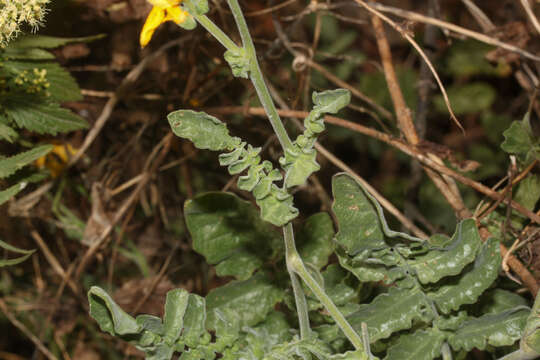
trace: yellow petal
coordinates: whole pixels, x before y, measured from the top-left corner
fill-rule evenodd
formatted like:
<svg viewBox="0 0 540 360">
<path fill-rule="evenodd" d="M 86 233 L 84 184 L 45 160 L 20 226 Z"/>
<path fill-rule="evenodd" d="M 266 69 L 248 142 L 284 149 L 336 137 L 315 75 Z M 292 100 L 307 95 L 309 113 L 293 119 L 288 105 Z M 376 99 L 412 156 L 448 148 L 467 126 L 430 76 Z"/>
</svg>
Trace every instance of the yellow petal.
<svg viewBox="0 0 540 360">
<path fill-rule="evenodd" d="M 157 6 L 161 8 L 166 8 L 178 5 L 179 4 L 183 1 L 181 0 L 148 0 L 148 2 L 155 6 Z"/>
<path fill-rule="evenodd" d="M 166 21 L 165 19 L 166 15 L 166 11 L 158 6 L 154 6 L 148 16 L 146 20 L 140 35 L 140 41 L 141 47 L 145 47 L 149 43 L 151 39 L 153 34 L 159 25 Z"/>
<path fill-rule="evenodd" d="M 177 24 L 179 24 L 183 23 L 186 19 L 188 15 L 188 13 L 180 8 L 181 7 L 171 7 L 166 9 L 167 15 L 165 19 L 167 21 L 173 21 Z"/>
</svg>

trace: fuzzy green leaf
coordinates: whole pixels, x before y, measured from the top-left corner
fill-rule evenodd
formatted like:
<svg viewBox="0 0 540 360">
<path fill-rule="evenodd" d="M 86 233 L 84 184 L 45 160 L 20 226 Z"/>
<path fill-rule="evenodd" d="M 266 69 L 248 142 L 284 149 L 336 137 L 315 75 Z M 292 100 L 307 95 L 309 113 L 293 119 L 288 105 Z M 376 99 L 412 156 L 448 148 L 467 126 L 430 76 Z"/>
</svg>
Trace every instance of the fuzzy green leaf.
<svg viewBox="0 0 540 360">
<path fill-rule="evenodd" d="M 190 347 L 194 347 L 200 343 L 203 336 L 206 332 L 205 328 L 206 314 L 206 301 L 204 298 L 194 294 L 189 294 L 188 306 L 184 316 L 184 329 L 182 335 L 182 340 Z"/>
<path fill-rule="evenodd" d="M 25 152 L 15 155 L 11 157 L 0 159 L 0 179 L 10 176 L 20 169 L 24 167 L 50 152 L 54 146 L 51 145 L 42 145 L 34 148 Z"/>
<path fill-rule="evenodd" d="M 457 351 L 461 349 L 469 351 L 473 348 L 484 350 L 488 344 L 494 346 L 506 346 L 511 345 L 521 337 L 529 314 L 529 308 L 519 307 L 496 314 L 488 314 L 467 321 L 453 334 L 449 337 L 449 342 L 453 349 Z"/>
<path fill-rule="evenodd" d="M 329 90 L 321 92 L 313 92 L 312 98 L 314 105 L 314 109 L 319 111 L 323 113 L 328 113 L 335 114 L 345 107 L 350 103 L 351 98 L 351 94 L 349 90 L 343 89 L 336 89 L 334 90 Z"/>
<path fill-rule="evenodd" d="M 366 322 L 368 329 L 370 342 L 374 342 L 380 339 L 388 338 L 394 332 L 410 328 L 415 320 L 428 321 L 434 317 L 427 297 L 419 289 L 406 289 L 390 288 L 389 292 L 384 294 L 379 295 L 369 304 L 361 306 L 360 310 L 349 316 L 348 319 L 352 326 L 359 332 L 361 332 L 361 323 Z"/>
<path fill-rule="evenodd" d="M 188 304 L 189 293 L 185 290 L 181 289 L 175 289 L 167 292 L 166 300 L 163 324 L 164 332 L 164 341 L 170 345 L 172 345 L 180 336 L 183 326 L 183 320 Z"/>
<path fill-rule="evenodd" d="M 419 330 L 411 334 L 407 334 L 400 336 L 396 343 L 390 347 L 384 360 L 431 360 L 441 355 L 441 349 L 445 336 L 442 332 L 432 328 L 426 331 L 422 330 Z"/>
<path fill-rule="evenodd" d="M 0 241 L 0 248 L 2 248 L 8 251 L 14 252 L 16 253 L 23 254 L 23 256 L 17 258 L 11 259 L 0 259 L 0 267 L 11 266 L 18 264 L 24 261 L 29 257 L 36 251 L 34 250 L 27 250 L 18 248 L 11 245 L 1 240 Z"/>
<path fill-rule="evenodd" d="M 253 326 L 259 323 L 265 319 L 267 314 L 272 310 L 276 303 L 282 300 L 283 296 L 283 291 L 272 284 L 266 276 L 259 272 L 249 279 L 244 281 L 233 281 L 224 286 L 212 290 L 206 297 L 207 313 L 206 328 L 215 330 L 219 325 L 220 318 L 230 323 L 229 327 L 236 327 L 241 328 L 245 326 Z"/>
<path fill-rule="evenodd" d="M 297 147 L 293 152 L 287 149 L 284 157 L 280 158 L 280 162 L 286 171 L 285 180 L 285 184 L 287 188 L 303 185 L 311 174 L 319 170 L 320 166 L 316 161 L 316 157 L 317 153 L 313 148 L 305 152 Z"/>
<path fill-rule="evenodd" d="M 303 261 L 310 264 L 319 270 L 328 263 L 328 259 L 333 252 L 333 246 L 332 239 L 334 235 L 334 228 L 332 219 L 328 213 L 319 213 L 311 216 L 307 219 L 302 230 L 297 235 L 298 250 Z"/>
<path fill-rule="evenodd" d="M 139 334 L 142 328 L 136 321 L 135 319 L 121 309 L 109 295 L 102 289 L 96 286 L 92 286 L 88 293 L 88 298 L 90 306 L 90 314 L 97 322 L 101 330 L 107 332 L 112 335 L 118 335 Z"/>
<path fill-rule="evenodd" d="M 521 121 L 514 121 L 507 130 L 505 130 L 503 134 L 505 138 L 504 142 L 501 145 L 501 147 L 505 152 L 513 154 L 527 154 L 534 144 L 529 133 L 526 125 Z"/>
<path fill-rule="evenodd" d="M 527 306 L 528 304 L 527 300 L 521 296 L 517 294 L 507 290 L 499 289 L 494 289 L 484 293 L 479 301 L 481 305 L 481 314 L 498 313 L 520 306 Z"/>
<path fill-rule="evenodd" d="M 208 0 L 188 0 L 190 1 L 185 1 L 185 2 L 188 7 L 188 9 L 192 11 L 192 12 L 201 16 L 207 13 L 209 10 Z"/>
<path fill-rule="evenodd" d="M 338 224 L 338 232 L 336 236 L 336 242 L 346 250 L 347 254 L 355 255 L 361 251 L 370 251 L 387 247 L 381 227 L 378 215 L 374 205 L 357 182 L 351 176 L 339 174 L 333 177 L 332 186 L 334 198 L 334 202 L 332 209 L 336 216 Z"/>
<path fill-rule="evenodd" d="M 188 139 L 193 142 L 196 147 L 200 149 L 207 149 L 217 151 L 228 149 L 232 150 L 239 142 L 235 138 L 231 137 L 225 124 L 216 118 L 203 112 L 197 112 L 190 110 L 179 110 L 169 114 L 167 118 L 174 134 L 182 138 Z"/>
<path fill-rule="evenodd" d="M 260 217 L 264 220 L 271 223 L 276 226 L 283 226 L 298 216 L 299 211 L 293 205 L 293 197 L 285 190 L 276 186 L 275 184 L 271 184 L 270 188 L 271 190 L 267 197 L 261 198 L 256 198 L 256 202 L 261 211 Z"/>
<path fill-rule="evenodd" d="M 102 34 L 84 37 L 66 38 L 49 36 L 41 35 L 25 34 L 10 42 L 10 47 L 21 48 L 55 48 L 66 45 L 74 43 L 85 43 L 94 41 L 105 37 L 107 35 Z"/>
<path fill-rule="evenodd" d="M 499 241 L 491 237 L 483 246 L 471 269 L 467 272 L 439 288 L 436 292 L 427 295 L 435 302 L 437 306 L 443 313 L 447 314 L 465 304 L 472 304 L 476 302 L 478 298 L 493 282 L 497 278 L 501 260 Z"/>
<path fill-rule="evenodd" d="M 243 48 L 239 48 L 237 49 L 225 51 L 224 58 L 227 62 L 231 68 L 232 72 L 235 77 L 248 78 L 250 69 L 251 59 L 247 54 L 246 50 Z"/>
<path fill-rule="evenodd" d="M 87 128 L 88 124 L 86 120 L 67 109 L 62 108 L 55 104 L 36 101 L 36 98 L 19 97 L 11 97 L 6 100 L 4 104 L 8 116 L 20 127 L 42 134 L 50 134 L 55 135 L 60 132 L 65 132 Z"/>
<path fill-rule="evenodd" d="M 445 277 L 459 274 L 465 266 L 473 261 L 481 245 L 481 239 L 473 219 L 468 219 L 459 223 L 453 236 L 450 244 L 440 251 L 436 250 L 429 251 L 426 255 L 417 257 L 415 260 L 409 261 L 409 265 L 415 270 L 418 278 L 423 284 L 436 282 Z"/>
<path fill-rule="evenodd" d="M 281 238 L 271 225 L 260 219 L 258 210 L 250 203 L 245 201 L 230 193 L 212 192 L 199 195 L 185 203 L 184 212 L 187 227 L 192 237 L 194 250 L 203 255 L 209 264 L 219 264 L 217 270 L 219 276 L 234 276 L 240 279 L 246 279 L 268 259 L 272 256 L 273 249 L 281 245 Z"/>
</svg>

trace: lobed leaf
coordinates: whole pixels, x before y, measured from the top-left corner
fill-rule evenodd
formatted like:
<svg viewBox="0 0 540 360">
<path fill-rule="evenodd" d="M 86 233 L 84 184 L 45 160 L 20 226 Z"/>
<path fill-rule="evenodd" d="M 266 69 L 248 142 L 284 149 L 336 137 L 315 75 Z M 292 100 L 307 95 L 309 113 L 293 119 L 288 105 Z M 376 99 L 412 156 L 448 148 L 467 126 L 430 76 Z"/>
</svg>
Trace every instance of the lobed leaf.
<svg viewBox="0 0 540 360">
<path fill-rule="evenodd" d="M 387 354 L 384 360 L 431 360 L 440 356 L 441 352 L 441 348 L 445 339 L 445 334 L 435 328 L 431 328 L 427 330 L 418 330 L 413 333 L 400 336 L 395 344 L 389 347 Z"/>
<path fill-rule="evenodd" d="M 448 314 L 454 310 L 458 310 L 462 305 L 476 303 L 481 294 L 489 287 L 497 277 L 501 262 L 500 248 L 499 241 L 493 238 L 489 238 L 484 244 L 471 269 L 455 279 L 450 280 L 450 283 L 442 286 L 433 293 L 427 295 L 436 303 L 436 305 L 443 313 Z"/>
<path fill-rule="evenodd" d="M 268 313 L 272 310 L 276 303 L 282 300 L 283 296 L 283 291 L 275 286 L 271 282 L 265 275 L 258 273 L 249 279 L 244 281 L 233 281 L 224 286 L 212 290 L 206 297 L 207 312 L 206 325 L 207 329 L 216 329 L 219 325 L 220 318 L 230 323 L 229 328 L 249 326 L 253 326 L 263 321 Z"/>
<path fill-rule="evenodd" d="M 410 267 L 414 269 L 419 280 L 423 284 L 436 282 L 445 277 L 459 274 L 465 266 L 473 261 L 481 245 L 481 239 L 473 219 L 466 219 L 458 224 L 450 244 L 441 250 L 431 250 L 426 254 L 408 262 Z"/>
<path fill-rule="evenodd" d="M 458 351 L 462 349 L 469 351 L 474 348 L 484 350 L 488 344 L 494 346 L 506 346 L 511 345 L 521 337 L 529 313 L 529 309 L 524 307 L 519 307 L 496 314 L 488 314 L 467 321 L 453 334 L 449 338 L 449 343 L 454 350 Z"/>
<path fill-rule="evenodd" d="M 121 309 L 111 297 L 102 289 L 96 286 L 92 286 L 88 293 L 88 297 L 90 308 L 90 314 L 98 323 L 101 330 L 107 332 L 113 336 L 118 335 L 139 334 L 143 328 L 136 322 L 136 320 Z"/>
<path fill-rule="evenodd" d="M 184 212 L 187 227 L 192 237 L 194 250 L 203 255 L 209 264 L 218 264 L 216 273 L 220 276 L 233 276 L 242 280 L 249 278 L 253 272 L 262 266 L 263 262 L 270 258 L 277 247 L 281 245 L 281 238 L 271 225 L 260 219 L 258 210 L 250 203 L 240 199 L 232 194 L 220 192 L 212 192 L 198 195 L 185 203 Z"/>
<path fill-rule="evenodd" d="M 335 114 L 345 107 L 350 103 L 351 98 L 351 94 L 349 90 L 343 89 L 337 89 L 333 90 L 329 90 L 321 92 L 314 92 L 312 96 L 312 100 L 314 104 L 314 109 L 321 112 Z"/>
<path fill-rule="evenodd" d="M 231 137 L 225 124 L 216 118 L 203 112 L 197 112 L 190 110 L 179 110 L 171 113 L 167 116 L 170 126 L 176 136 L 187 139 L 193 142 L 196 147 L 200 149 L 207 149 L 217 151 L 228 149 L 230 150 L 239 143 L 232 137 Z"/>
<path fill-rule="evenodd" d="M 51 145 L 42 145 L 36 147 L 32 149 L 16 155 L 9 157 L 0 159 L 0 179 L 8 177 L 12 175 L 20 169 L 24 167 L 50 152 L 54 147 Z"/>
<path fill-rule="evenodd" d="M 527 306 L 528 302 L 521 296 L 510 291 L 502 289 L 493 289 L 483 294 L 479 301 L 481 308 L 481 314 L 498 313 L 520 306 Z"/>
<path fill-rule="evenodd" d="M 294 150 L 286 149 L 285 156 L 280 158 L 280 162 L 286 171 L 285 180 L 285 186 L 288 188 L 305 184 L 309 176 L 320 169 L 320 165 L 316 161 L 317 152 L 313 149 L 309 149 L 308 151 L 303 151 L 296 146 Z"/>
<path fill-rule="evenodd" d="M 370 304 L 364 305 L 359 310 L 348 317 L 349 323 L 359 332 L 361 332 L 361 323 L 366 322 L 368 329 L 370 342 L 374 342 L 380 339 L 388 338 L 393 333 L 402 330 L 411 328 L 413 321 L 417 320 L 422 321 L 430 321 L 434 316 L 428 299 L 420 289 L 408 289 L 390 288 L 389 292 L 377 296 Z"/>
</svg>

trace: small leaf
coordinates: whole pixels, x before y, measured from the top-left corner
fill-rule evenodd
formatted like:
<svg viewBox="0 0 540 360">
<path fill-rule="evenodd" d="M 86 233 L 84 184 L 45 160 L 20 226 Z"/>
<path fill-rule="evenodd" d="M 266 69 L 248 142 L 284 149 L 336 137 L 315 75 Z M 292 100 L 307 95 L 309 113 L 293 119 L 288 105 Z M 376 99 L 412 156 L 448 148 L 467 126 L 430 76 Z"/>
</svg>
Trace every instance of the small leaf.
<svg viewBox="0 0 540 360">
<path fill-rule="evenodd" d="M 192 30 L 196 28 L 197 23 L 195 19 L 192 15 L 188 13 L 184 21 L 177 25 L 186 30 Z"/>
<path fill-rule="evenodd" d="M 90 306 L 90 314 L 98 323 L 101 330 L 107 332 L 112 335 L 118 335 L 139 334 L 142 329 L 135 319 L 123 311 L 104 290 L 96 286 L 92 286 L 88 293 L 88 298 Z"/>
<path fill-rule="evenodd" d="M 206 332 L 205 328 L 206 314 L 206 302 L 204 298 L 194 294 L 190 294 L 189 296 L 187 309 L 184 316 L 184 329 L 181 338 L 189 347 L 194 347 L 198 345 Z"/>
<path fill-rule="evenodd" d="M 317 163 L 316 158 L 317 153 L 314 149 L 310 149 L 307 153 L 298 148 L 293 152 L 287 149 L 284 157 L 280 158 L 280 163 L 286 171 L 285 180 L 285 184 L 287 188 L 304 185 L 310 175 L 320 169 L 320 165 Z"/>
<path fill-rule="evenodd" d="M 234 276 L 240 279 L 248 279 L 254 271 L 261 267 L 262 263 L 271 257 L 274 249 L 281 244 L 281 238 L 271 225 L 261 220 L 257 209 L 250 203 L 240 199 L 233 194 L 217 192 L 213 192 L 199 195 L 185 203 L 184 212 L 187 227 L 192 237 L 194 250 L 203 255 L 209 264 L 218 264 L 218 276 Z"/>
<path fill-rule="evenodd" d="M 13 143 L 14 140 L 18 138 L 18 134 L 15 130 L 8 126 L 4 124 L 0 123 L 0 139 L 6 140 L 7 141 L 11 143 Z"/>
<path fill-rule="evenodd" d="M 225 51 L 224 58 L 231 68 L 232 72 L 235 77 L 248 78 L 251 64 L 251 60 L 244 48 L 237 48 L 237 49 Z"/>
<path fill-rule="evenodd" d="M 536 204 L 540 198 L 540 176 L 534 174 L 530 174 L 518 184 L 519 186 L 514 198 L 517 203 L 522 204 L 526 208 L 532 211 L 534 210 Z"/>
<path fill-rule="evenodd" d="M 527 130 L 522 121 L 514 121 L 507 130 L 505 130 L 503 134 L 505 138 L 504 142 L 501 145 L 501 147 L 505 152 L 513 154 L 527 154 L 532 147 L 533 147 L 533 143 L 529 134 Z"/>
<path fill-rule="evenodd" d="M 351 94 L 349 90 L 343 89 L 337 89 L 333 90 L 329 90 L 321 92 L 314 92 L 312 96 L 313 103 L 315 104 L 314 109 L 319 111 L 323 113 L 328 113 L 335 114 L 345 107 L 350 103 L 351 98 Z"/>
<path fill-rule="evenodd" d="M 253 326 L 263 321 L 268 313 L 273 309 L 276 303 L 282 300 L 283 296 L 283 291 L 272 284 L 266 276 L 260 273 L 257 273 L 249 279 L 244 281 L 233 281 L 224 286 L 212 290 L 206 297 L 207 310 L 206 329 L 216 329 L 219 320 L 218 313 L 234 326 L 241 328 L 245 326 Z"/>
<path fill-rule="evenodd" d="M 189 0 L 189 2 L 186 2 L 189 7 L 189 10 L 201 16 L 206 14 L 209 10 L 208 0 Z"/>
<path fill-rule="evenodd" d="M 449 342 L 453 349 L 457 351 L 462 349 L 469 351 L 473 348 L 484 350 L 488 344 L 494 346 L 506 346 L 511 345 L 521 337 L 529 312 L 529 308 L 519 307 L 496 314 L 488 314 L 467 321 L 449 338 Z"/>
<path fill-rule="evenodd" d="M 167 292 L 163 324 L 164 332 L 164 341 L 171 346 L 180 336 L 183 326 L 183 320 L 188 304 L 189 293 L 183 289 L 175 289 Z"/>
<path fill-rule="evenodd" d="M 443 313 L 447 314 L 465 304 L 475 304 L 478 298 L 493 282 L 497 278 L 501 260 L 499 241 L 493 238 L 489 238 L 484 244 L 471 269 L 455 279 L 450 280 L 450 283 L 445 284 L 432 294 L 427 295 L 434 300 L 437 306 Z"/>
<path fill-rule="evenodd" d="M 388 348 L 387 355 L 383 360 L 431 360 L 440 356 L 441 352 L 441 348 L 445 338 L 444 333 L 432 328 L 426 331 L 422 330 L 419 330 L 411 334 L 407 334 L 400 336 L 395 344 Z"/>
<path fill-rule="evenodd" d="M 426 296 L 418 289 L 404 289 L 390 288 L 389 292 L 384 294 L 379 295 L 369 304 L 361 306 L 360 310 L 351 315 L 347 318 L 353 327 L 359 332 L 361 332 L 361 323 L 364 322 L 368 325 L 369 338 L 372 343 L 380 339 L 388 338 L 393 333 L 402 330 L 411 328 L 414 320 L 428 321 L 434 317 L 432 312 L 430 303 Z"/>
<path fill-rule="evenodd" d="M 105 33 L 91 36 L 83 37 L 66 38 L 60 37 L 56 37 L 41 35 L 25 34 L 10 42 L 10 47 L 21 48 L 55 48 L 73 43 L 85 43 L 90 42 L 106 37 Z"/>
<path fill-rule="evenodd" d="M 29 257 L 36 251 L 34 250 L 27 250 L 18 248 L 11 245 L 0 240 L 0 248 L 2 248 L 9 251 L 21 254 L 25 254 L 22 256 L 17 258 L 11 259 L 0 259 L 0 267 L 11 266 L 18 264 L 24 261 Z"/>
<path fill-rule="evenodd" d="M 279 188 L 274 184 L 271 184 L 271 190 L 269 194 L 262 198 L 256 198 L 256 202 L 261 211 L 261 218 L 265 221 L 269 222 L 274 225 L 280 227 L 285 225 L 298 216 L 299 211 L 293 205 L 293 199 L 292 195 L 288 194 L 286 190 Z"/>
<path fill-rule="evenodd" d="M 300 255 L 303 261 L 310 264 L 319 270 L 323 268 L 328 263 L 328 259 L 333 252 L 333 246 L 332 239 L 334 235 L 334 229 L 333 222 L 328 213 L 323 212 L 323 213 L 314 214 L 307 219 L 301 232 L 297 233 L 297 244 Z"/>
<path fill-rule="evenodd" d="M 423 284 L 435 282 L 446 276 L 450 276 L 459 274 L 465 266 L 474 260 L 482 242 L 475 223 L 474 219 L 468 219 L 459 223 L 453 236 L 450 244 L 441 250 L 431 250 L 426 255 L 420 256 L 413 260 L 409 261 L 409 266 L 415 270 L 418 278 Z"/>
<path fill-rule="evenodd" d="M 190 110 L 179 110 L 169 114 L 167 117 L 173 132 L 178 136 L 182 138 L 188 139 L 193 142 L 196 147 L 200 149 L 207 149 L 215 151 L 223 150 L 227 149 L 231 150 L 240 143 L 229 135 L 226 125 L 219 120 L 203 112 L 197 112 Z"/>
<path fill-rule="evenodd" d="M 65 132 L 87 128 L 88 124 L 86 120 L 67 109 L 62 108 L 56 104 L 37 101 L 34 97 L 11 97 L 5 101 L 4 105 L 8 115 L 18 126 L 41 134 L 45 133 L 55 135 L 60 132 Z"/>
<path fill-rule="evenodd" d="M 54 147 L 51 145 L 42 145 L 34 148 L 25 152 L 15 155 L 11 157 L 0 159 L 0 179 L 10 176 L 20 169 L 24 167 L 50 152 Z"/>
</svg>

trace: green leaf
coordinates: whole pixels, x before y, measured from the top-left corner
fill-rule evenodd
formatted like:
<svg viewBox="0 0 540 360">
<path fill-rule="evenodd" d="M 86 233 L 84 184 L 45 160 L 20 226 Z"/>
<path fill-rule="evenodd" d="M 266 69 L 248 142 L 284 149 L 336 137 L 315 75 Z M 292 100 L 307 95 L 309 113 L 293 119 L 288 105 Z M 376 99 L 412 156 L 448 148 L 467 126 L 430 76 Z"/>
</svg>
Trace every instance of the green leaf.
<svg viewBox="0 0 540 360">
<path fill-rule="evenodd" d="M 36 48 L 21 48 L 10 46 L 6 47 L 1 54 L 3 58 L 11 60 L 15 59 L 20 60 L 50 60 L 56 58 L 53 54 L 48 51 Z"/>
<path fill-rule="evenodd" d="M 5 61 L 3 64 L 5 69 L 16 74 L 25 71 L 32 72 L 34 69 L 46 71 L 46 79 L 49 84 L 47 90 L 50 95 L 47 99 L 49 101 L 56 101 L 60 102 L 71 101 L 78 101 L 82 99 L 79 86 L 69 72 L 56 63 L 49 62 L 19 61 Z"/>
<path fill-rule="evenodd" d="M 167 292 L 166 300 L 163 324 L 164 334 L 164 341 L 171 346 L 180 336 L 183 326 L 183 319 L 188 305 L 189 293 L 183 289 L 175 289 Z"/>
<path fill-rule="evenodd" d="M 456 115 L 461 115 L 479 112 L 483 110 L 489 109 L 495 100 L 496 96 L 496 92 L 490 84 L 482 82 L 474 82 L 463 85 L 454 85 L 448 89 L 448 95 L 452 108 Z M 447 111 L 446 105 L 441 95 L 439 95 L 433 99 L 437 111 L 441 113 L 446 113 Z"/>
<path fill-rule="evenodd" d="M 197 23 L 195 19 L 192 15 L 188 13 L 186 19 L 182 22 L 177 25 L 186 30 L 192 30 L 196 28 Z"/>
<path fill-rule="evenodd" d="M 106 37 L 105 33 L 91 36 L 83 37 L 66 38 L 41 35 L 26 34 L 21 36 L 10 42 L 10 47 L 19 48 L 55 48 L 73 43 L 86 43 L 90 42 Z"/>
<path fill-rule="evenodd" d="M 167 118 L 172 129 L 175 135 L 182 138 L 188 139 L 193 142 L 196 147 L 200 149 L 207 149 L 217 151 L 228 149 L 232 150 L 239 144 L 239 140 L 230 136 L 226 125 L 216 118 L 203 112 L 197 112 L 190 110 L 179 110 L 169 114 Z"/>
<path fill-rule="evenodd" d="M 447 72 L 456 77 L 469 77 L 475 75 L 494 75 L 497 73 L 497 69 L 486 59 L 485 55 L 494 48 L 484 43 L 470 39 L 453 42 L 452 46 L 450 47 L 447 59 Z"/>
<path fill-rule="evenodd" d="M 505 152 L 513 154 L 527 154 L 532 147 L 533 147 L 533 143 L 530 135 L 522 121 L 514 121 L 507 130 L 505 130 L 503 134 L 505 138 L 504 142 L 501 145 L 501 147 Z"/>
<path fill-rule="evenodd" d="M 23 256 L 17 258 L 11 259 L 0 259 L 0 267 L 11 266 L 18 264 L 24 261 L 29 257 L 36 251 L 34 250 L 27 250 L 18 248 L 11 245 L 0 240 L 0 248 L 2 248 L 9 251 L 21 254 L 23 254 Z"/>
<path fill-rule="evenodd" d="M 440 356 L 441 352 L 441 348 L 445 338 L 445 334 L 435 329 L 428 329 L 427 331 L 423 330 L 419 330 L 411 334 L 407 334 L 400 336 L 395 344 L 390 347 L 384 360 L 431 360 Z"/>
<path fill-rule="evenodd" d="M 411 328 L 414 320 L 427 321 L 431 320 L 434 316 L 428 298 L 418 289 L 406 289 L 390 288 L 388 293 L 379 295 L 369 304 L 361 306 L 360 310 L 351 315 L 347 318 L 352 326 L 359 332 L 361 332 L 361 323 L 364 322 L 368 325 L 369 338 L 372 343 L 380 339 L 388 338 L 393 333 L 402 330 Z"/>
<path fill-rule="evenodd" d="M 287 149 L 284 157 L 280 158 L 280 162 L 286 171 L 285 179 L 284 182 L 287 188 L 303 185 L 311 174 L 319 170 L 320 166 L 316 161 L 317 152 L 313 149 L 307 151 L 303 151 L 296 146 L 294 151 Z"/>
<path fill-rule="evenodd" d="M 185 2 L 188 7 L 189 10 L 194 13 L 199 15 L 200 16 L 205 15 L 209 10 L 208 0 L 190 0 Z"/>
<path fill-rule="evenodd" d="M 310 264 L 319 270 L 328 263 L 328 259 L 333 252 L 333 246 L 332 239 L 334 235 L 334 229 L 333 222 L 329 214 L 324 212 L 322 213 L 314 214 L 307 219 L 302 230 L 297 235 L 297 244 L 300 255 L 303 261 Z"/>
<path fill-rule="evenodd" d="M 461 305 L 476 303 L 478 298 L 493 282 L 497 277 L 501 262 L 500 248 L 499 241 L 493 238 L 489 238 L 484 244 L 471 269 L 455 279 L 451 279 L 449 283 L 446 283 L 436 291 L 428 296 L 435 301 L 436 305 L 443 313 L 447 314 L 454 310 L 458 310 Z"/>
<path fill-rule="evenodd" d="M 75 114 L 69 110 L 60 107 L 56 104 L 36 101 L 36 98 L 20 97 L 11 97 L 5 101 L 4 105 L 6 109 L 8 116 L 14 120 L 18 126 L 41 134 L 45 133 L 55 135 L 60 132 L 65 132 L 87 128 L 88 124 L 85 119 Z"/>
<path fill-rule="evenodd" d="M 135 319 L 122 310 L 104 290 L 96 286 L 92 286 L 88 293 L 88 298 L 90 306 L 90 314 L 98 323 L 101 330 L 107 332 L 112 335 L 118 335 L 139 334 L 142 329 Z"/>
<path fill-rule="evenodd" d="M 212 290 L 206 297 L 207 310 L 206 329 L 217 329 L 219 318 L 225 319 L 233 326 L 237 326 L 241 328 L 245 326 L 253 326 L 263 321 L 268 313 L 273 309 L 276 303 L 282 300 L 283 296 L 283 291 L 272 284 L 266 276 L 259 272 L 249 279 L 244 281 L 233 281 L 224 286 Z"/>
<path fill-rule="evenodd" d="M 18 138 L 18 134 L 15 130 L 8 126 L 4 124 L 0 123 L 0 139 L 6 140 L 7 141 L 11 143 L 13 143 L 14 140 Z"/>
<path fill-rule="evenodd" d="M 540 176 L 533 174 L 529 174 L 526 178 L 521 181 L 518 188 L 516 193 L 514 199 L 517 203 L 522 204 L 526 208 L 532 211 L 534 210 L 536 204 L 540 198 Z"/>
<path fill-rule="evenodd" d="M 244 48 L 240 48 L 232 50 L 227 50 L 224 55 L 224 58 L 227 62 L 231 68 L 232 72 L 235 77 L 248 78 L 250 69 L 251 59 Z"/>
<path fill-rule="evenodd" d="M 42 145 L 34 148 L 25 152 L 15 155 L 11 157 L 0 159 L 0 179 L 5 178 L 10 176 L 20 169 L 24 167 L 50 152 L 54 146 L 50 145 Z"/>
<path fill-rule="evenodd" d="M 24 182 L 20 182 L 12 186 L 0 191 L 0 205 L 2 205 L 21 191 L 26 187 L 28 183 Z"/>
<path fill-rule="evenodd" d="M 274 183 L 270 187 L 271 191 L 267 196 L 262 198 L 257 198 L 254 191 L 256 199 L 256 204 L 260 207 L 261 213 L 260 215 L 263 220 L 271 223 L 276 226 L 283 226 L 298 216 L 299 212 L 293 205 L 293 197 L 285 189 L 277 187 Z"/>
<path fill-rule="evenodd" d="M 537 294 L 534 304 L 529 316 L 528 316 L 526 325 L 524 331 L 523 337 L 521 341 L 520 348 L 528 352 L 529 354 L 532 353 L 537 356 L 540 356 L 540 298 L 540 290 Z"/>
<path fill-rule="evenodd" d="M 527 300 L 521 296 L 510 291 L 501 289 L 495 289 L 485 292 L 480 299 L 481 307 L 481 314 L 498 313 L 520 306 L 527 306 L 528 304 Z"/>
<path fill-rule="evenodd" d="M 336 89 L 334 90 L 329 90 L 321 92 L 313 92 L 312 98 L 314 105 L 314 109 L 323 113 L 335 114 L 345 107 L 350 103 L 351 98 L 351 94 L 349 90 L 343 89 Z"/>
<path fill-rule="evenodd" d="M 473 219 L 468 219 L 459 223 L 453 236 L 450 244 L 441 250 L 431 250 L 425 255 L 416 257 L 415 259 L 408 262 L 410 267 L 414 269 L 419 280 L 423 284 L 435 282 L 446 276 L 450 276 L 459 274 L 465 266 L 473 261 L 481 245 L 481 239 Z"/>
<path fill-rule="evenodd" d="M 529 308 L 519 307 L 496 314 L 487 314 L 473 319 L 466 322 L 453 334 L 449 338 L 449 342 L 453 349 L 457 351 L 461 349 L 469 351 L 473 348 L 484 350 L 488 344 L 494 346 L 506 346 L 511 345 L 521 337 L 529 312 Z"/>
<path fill-rule="evenodd" d="M 206 314 L 206 301 L 204 298 L 194 294 L 190 294 L 189 296 L 187 309 L 184 315 L 184 328 L 181 339 L 190 347 L 194 347 L 198 345 L 203 338 L 203 336 L 206 332 L 205 328 Z"/>
<path fill-rule="evenodd" d="M 184 212 L 187 227 L 192 237 L 194 250 L 203 255 L 209 264 L 219 264 L 217 270 L 218 276 L 234 276 L 242 280 L 250 277 L 253 272 L 262 266 L 263 262 L 271 257 L 274 249 L 281 245 L 281 238 L 271 225 L 260 219 L 258 210 L 250 203 L 245 201 L 230 193 L 214 192 L 199 195 L 185 203 Z"/>
<path fill-rule="evenodd" d="M 351 177 L 345 174 L 338 174 L 333 177 L 332 186 L 334 199 L 334 203 L 332 209 L 336 216 L 338 224 L 338 230 L 335 241 L 346 250 L 347 254 L 355 255 L 362 251 L 371 251 L 387 247 L 377 212 L 373 203 L 366 195 L 358 183 Z"/>
</svg>

